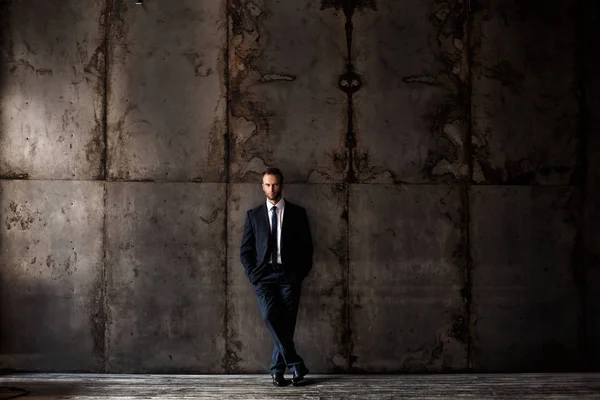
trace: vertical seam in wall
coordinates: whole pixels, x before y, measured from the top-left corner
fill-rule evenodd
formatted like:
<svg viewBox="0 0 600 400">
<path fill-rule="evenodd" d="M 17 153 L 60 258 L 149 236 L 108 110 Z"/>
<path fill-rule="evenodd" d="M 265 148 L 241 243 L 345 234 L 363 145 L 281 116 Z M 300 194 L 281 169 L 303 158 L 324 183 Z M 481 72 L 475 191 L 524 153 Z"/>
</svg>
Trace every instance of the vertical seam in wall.
<svg viewBox="0 0 600 400">
<path fill-rule="evenodd" d="M 109 63 L 108 59 L 109 55 L 109 36 L 110 14 L 110 2 L 113 0 L 105 0 L 105 12 L 104 23 L 105 27 L 104 32 L 104 82 L 103 115 L 103 140 L 104 146 L 103 153 L 101 157 L 102 167 L 102 175 L 105 181 L 107 178 L 107 169 L 108 147 L 108 85 Z"/>
<path fill-rule="evenodd" d="M 464 214 L 465 238 L 464 236 L 465 246 L 465 262 L 466 274 L 465 281 L 466 288 L 464 296 L 466 297 L 466 307 L 467 341 L 467 371 L 472 371 L 472 338 L 473 334 L 471 330 L 472 326 L 471 325 L 472 320 L 471 316 L 472 312 L 472 285 L 473 287 L 472 274 L 471 247 L 470 222 L 470 184 L 465 184 L 463 192 Z"/>
<path fill-rule="evenodd" d="M 354 152 L 356 139 L 354 134 L 353 115 L 353 105 L 352 92 L 347 91 L 347 110 L 348 125 L 345 144 L 348 157 L 347 161 L 348 165 L 347 169 L 346 182 L 347 237 L 346 261 L 344 281 L 345 299 L 344 311 L 345 315 L 345 349 L 347 356 L 347 372 L 352 371 L 353 365 L 353 341 L 351 325 L 351 315 L 350 280 L 350 246 L 351 242 L 350 233 L 350 196 L 351 184 L 357 180 L 356 171 L 354 171 Z M 353 72 L 352 45 L 352 36 L 353 32 L 352 17 L 355 5 L 354 2 L 346 0 L 344 3 L 344 15 L 346 19 L 345 28 L 347 51 L 347 61 L 346 66 L 347 72 Z"/>
<path fill-rule="evenodd" d="M 107 230 L 108 194 L 107 181 L 102 182 L 103 188 L 103 203 L 102 244 L 102 285 L 101 294 L 102 317 L 104 324 L 104 335 L 103 342 L 104 340 L 103 357 L 103 372 L 108 373 L 108 368 L 110 337 L 110 326 L 108 322 L 108 314 L 107 312 L 108 308 L 107 291 L 108 279 L 107 266 L 108 268 L 107 259 L 107 241 L 108 237 Z"/>
<path fill-rule="evenodd" d="M 347 181 L 350 183 L 357 181 L 357 171 L 354 171 L 354 153 L 356 145 L 356 139 L 354 130 L 353 119 L 354 110 L 353 109 L 353 94 L 351 91 L 347 91 L 348 111 L 347 115 L 348 121 L 348 127 L 346 135 L 346 149 L 348 154 Z M 344 6 L 344 14 L 346 18 L 345 29 L 347 45 L 347 60 L 346 69 L 348 73 L 354 72 L 352 53 L 352 39 L 353 29 L 352 18 L 354 11 L 355 4 L 352 1 L 346 0 Z"/>
<path fill-rule="evenodd" d="M 351 372 L 353 361 L 353 341 L 351 325 L 351 310 L 350 285 L 350 245 L 351 241 L 350 234 L 350 192 L 352 183 L 355 179 L 355 175 L 353 167 L 353 154 L 354 148 L 352 141 L 354 140 L 352 132 L 353 126 L 352 122 L 353 114 L 352 94 L 348 92 L 348 128 L 347 139 L 348 165 L 349 163 L 346 187 L 347 232 L 347 245 L 345 282 L 344 283 L 345 292 L 346 338 L 347 364 L 347 370 Z"/>
<path fill-rule="evenodd" d="M 465 236 L 463 240 L 465 241 L 465 262 L 466 274 L 465 278 L 466 292 L 466 302 L 467 346 L 467 371 L 472 370 L 472 337 L 471 324 L 472 320 L 471 316 L 472 312 L 472 292 L 473 288 L 472 275 L 471 245 L 470 230 L 470 188 L 473 178 L 473 157 L 472 136 L 473 132 L 472 125 L 472 89 L 473 85 L 472 72 L 472 61 L 473 57 L 472 46 L 472 23 L 473 25 L 470 0 L 466 3 L 466 32 L 465 32 L 467 44 L 466 48 L 467 54 L 467 75 L 466 79 L 467 85 L 467 104 L 466 111 L 468 124 L 467 129 L 466 147 L 465 149 L 468 166 L 468 171 L 467 180 L 464 187 L 463 195 Z"/>
<path fill-rule="evenodd" d="M 344 294 L 345 303 L 344 308 L 345 319 L 346 327 L 345 325 L 346 332 L 344 336 L 345 342 L 345 349 L 347 360 L 347 369 L 348 373 L 352 369 L 353 347 L 351 325 L 351 309 L 350 286 L 350 246 L 351 242 L 350 233 L 350 192 L 351 188 L 350 183 L 346 183 L 346 221 L 347 243 L 345 265 L 345 272 L 343 276 Z"/>
<path fill-rule="evenodd" d="M 104 325 L 103 373 L 108 372 L 110 327 L 108 321 L 107 288 L 108 280 L 107 267 L 108 269 L 107 258 L 107 240 L 108 236 L 107 231 L 108 196 L 107 183 L 107 167 L 108 145 L 107 141 L 108 133 L 108 85 L 109 63 L 109 46 L 110 2 L 113 0 L 105 0 L 104 35 L 104 75 L 103 122 L 103 135 L 104 147 L 101 159 L 103 163 L 103 199 L 102 248 L 102 291 L 101 295 L 102 299 L 102 314 Z"/>
<path fill-rule="evenodd" d="M 575 16 L 575 39 L 576 43 L 574 56 L 575 62 L 576 90 L 579 114 L 578 129 L 580 138 L 578 171 L 575 171 L 575 177 L 580 188 L 577 221 L 576 254 L 579 254 L 574 259 L 576 285 L 578 285 L 581 314 L 579 323 L 578 346 L 585 369 L 592 371 L 592 358 L 590 352 L 585 350 L 590 349 L 591 343 L 587 330 L 587 272 L 585 234 L 585 208 L 587 196 L 587 188 L 588 162 L 587 158 L 588 128 L 589 124 L 586 86 L 587 66 L 586 59 L 587 49 L 585 40 L 587 24 L 586 13 L 587 0 L 579 0 L 576 7 Z"/>
<path fill-rule="evenodd" d="M 467 74 L 466 78 L 467 86 L 467 97 L 466 95 L 467 105 L 466 110 L 468 126 L 467 127 L 467 134 L 465 150 L 468 169 L 467 176 L 467 184 L 471 183 L 473 179 L 473 165 L 474 163 L 473 156 L 472 133 L 473 135 L 472 122 L 472 89 L 473 85 L 472 74 L 473 55 L 472 46 L 472 23 L 473 25 L 470 0 L 466 4 L 466 25 L 465 31 L 467 46 L 466 44 L 467 58 Z"/>
<path fill-rule="evenodd" d="M 228 373 L 231 372 L 231 360 L 230 356 L 231 346 L 229 339 L 229 289 L 228 256 L 229 251 L 228 240 L 229 237 L 228 226 L 229 183 L 230 181 L 229 173 L 230 151 L 229 145 L 230 141 L 230 90 L 229 67 L 230 23 L 229 18 L 230 0 L 225 0 L 225 37 L 224 66 L 225 94 L 226 108 L 224 142 L 224 172 L 225 184 L 224 229 L 225 250 L 224 261 L 224 293 L 225 297 L 224 308 L 224 332 L 225 352 L 223 360 L 223 370 Z"/>
</svg>

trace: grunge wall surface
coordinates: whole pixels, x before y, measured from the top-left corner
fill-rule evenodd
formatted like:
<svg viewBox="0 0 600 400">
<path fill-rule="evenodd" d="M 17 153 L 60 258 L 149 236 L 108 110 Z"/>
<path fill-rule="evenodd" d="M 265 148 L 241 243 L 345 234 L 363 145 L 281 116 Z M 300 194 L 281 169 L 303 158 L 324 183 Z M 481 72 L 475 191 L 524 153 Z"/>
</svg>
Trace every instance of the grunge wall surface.
<svg viewBox="0 0 600 400">
<path fill-rule="evenodd" d="M 294 0 L 182 0 L 178 2 L 118 0 L 4 0 L 0 2 L 2 55 L 0 74 L 0 370 L 183 373 L 231 373 L 266 372 L 272 344 L 239 260 L 239 246 L 246 210 L 264 200 L 259 184 L 265 166 L 279 166 L 285 174 L 285 197 L 307 208 L 315 246 L 315 266 L 304 286 L 296 341 L 312 372 L 358 372 L 563 371 L 598 370 L 600 357 L 600 190 L 600 83 L 593 67 L 598 64 L 598 5 L 592 0 Z"/>
</svg>

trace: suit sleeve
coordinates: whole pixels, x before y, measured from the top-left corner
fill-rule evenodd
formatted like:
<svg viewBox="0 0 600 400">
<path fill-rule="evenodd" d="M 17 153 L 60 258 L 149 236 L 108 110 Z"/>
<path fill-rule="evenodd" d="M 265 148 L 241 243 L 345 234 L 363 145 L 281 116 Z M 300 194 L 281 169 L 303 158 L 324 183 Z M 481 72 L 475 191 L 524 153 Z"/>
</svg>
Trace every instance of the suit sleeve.
<svg viewBox="0 0 600 400">
<path fill-rule="evenodd" d="M 301 237 L 304 239 L 303 247 L 304 261 L 304 269 L 303 278 L 307 276 L 312 268 L 313 262 L 313 248 L 312 237 L 309 224 L 308 218 L 305 210 L 303 210 L 301 219 L 302 233 Z"/>
<path fill-rule="evenodd" d="M 252 272 L 256 267 L 256 257 L 255 236 L 250 216 L 250 212 L 248 212 L 246 217 L 245 226 L 242 239 L 240 253 L 241 263 L 243 264 L 246 275 L 250 280 Z"/>
</svg>

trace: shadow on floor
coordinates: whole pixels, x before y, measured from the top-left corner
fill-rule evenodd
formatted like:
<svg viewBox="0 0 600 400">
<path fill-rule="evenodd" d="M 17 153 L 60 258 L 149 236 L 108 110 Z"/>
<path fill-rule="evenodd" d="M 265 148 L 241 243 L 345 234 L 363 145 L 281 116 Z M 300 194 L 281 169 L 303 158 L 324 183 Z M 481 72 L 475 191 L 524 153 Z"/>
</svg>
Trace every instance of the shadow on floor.
<svg viewBox="0 0 600 400">
<path fill-rule="evenodd" d="M 314 378 L 308 377 L 303 381 L 299 384 L 296 386 L 308 386 L 329 382 L 335 381 L 338 379 L 335 377 L 320 376 Z"/>
<path fill-rule="evenodd" d="M 85 385 L 69 382 L 45 382 L 41 383 L 37 382 L 3 382 L 0 377 L 0 400 L 5 400 L 21 398 L 25 398 L 29 396 L 42 397 L 46 396 L 50 398 L 57 397 L 62 397 L 75 395 L 85 390 Z"/>
<path fill-rule="evenodd" d="M 17 398 L 26 396 L 30 394 L 30 392 L 24 389 L 16 387 L 6 386 L 0 386 L 0 400 L 16 399 Z"/>
</svg>

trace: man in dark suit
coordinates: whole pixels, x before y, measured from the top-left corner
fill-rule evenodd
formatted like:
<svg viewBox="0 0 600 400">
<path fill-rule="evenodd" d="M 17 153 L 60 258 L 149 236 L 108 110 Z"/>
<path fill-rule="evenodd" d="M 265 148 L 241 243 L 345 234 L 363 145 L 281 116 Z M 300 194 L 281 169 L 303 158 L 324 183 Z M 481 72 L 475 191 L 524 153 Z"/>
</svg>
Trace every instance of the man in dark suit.
<svg viewBox="0 0 600 400">
<path fill-rule="evenodd" d="M 305 209 L 282 198 L 283 176 L 278 168 L 269 168 L 263 173 L 262 187 L 266 197 L 266 202 L 253 209 L 248 211 L 241 246 L 241 260 L 247 277 L 254 287 L 260 310 L 265 323 L 273 339 L 274 343 L 270 372 L 275 386 L 286 386 L 289 382 L 284 377 L 286 366 L 293 373 L 292 384 L 297 385 L 301 383 L 308 371 L 302 358 L 297 354 L 293 340 L 300 297 L 301 282 L 308 274 L 312 266 L 312 258 L 313 250 L 311 234 Z"/>
</svg>

